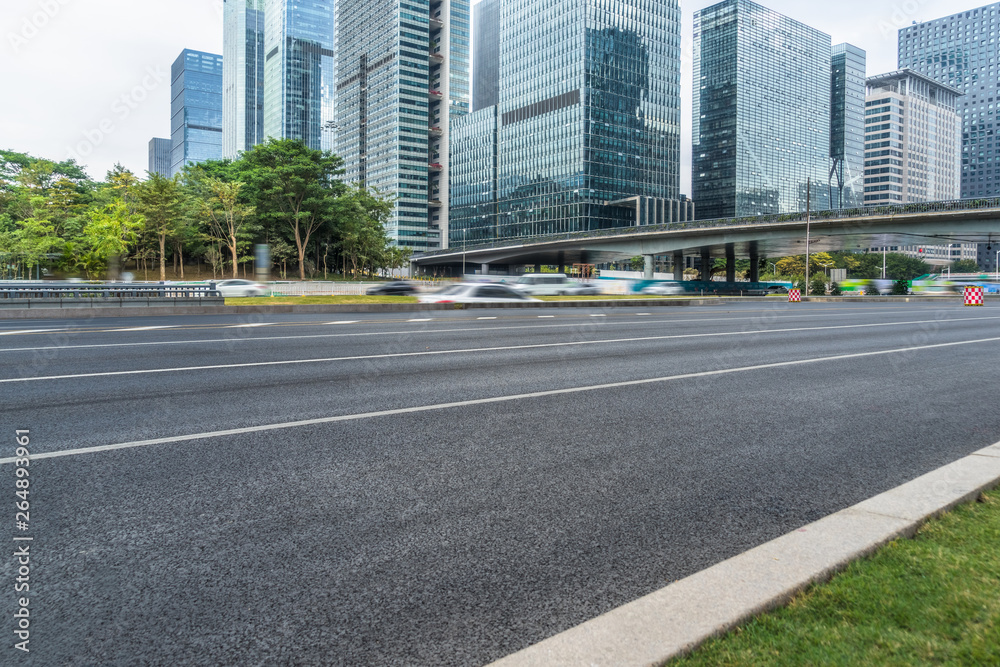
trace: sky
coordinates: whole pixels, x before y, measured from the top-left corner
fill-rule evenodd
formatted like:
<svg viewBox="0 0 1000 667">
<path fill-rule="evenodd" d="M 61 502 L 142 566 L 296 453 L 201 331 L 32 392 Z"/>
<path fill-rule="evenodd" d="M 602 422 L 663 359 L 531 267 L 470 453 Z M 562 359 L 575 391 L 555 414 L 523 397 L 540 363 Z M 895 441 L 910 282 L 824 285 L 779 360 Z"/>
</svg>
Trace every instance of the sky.
<svg viewBox="0 0 1000 667">
<path fill-rule="evenodd" d="M 118 162 L 142 175 L 148 167 L 148 142 L 153 137 L 170 137 L 170 66 L 184 48 L 222 53 L 222 0 L 2 0 L 0 10 L 0 147 L 58 161 L 74 157 L 97 180 Z M 896 69 L 896 30 L 915 21 L 931 20 L 988 4 L 978 0 L 969 2 L 950 0 L 838 0 L 834 1 L 764 0 L 760 4 L 830 34 L 834 43 L 849 42 L 868 51 L 868 76 Z M 681 190 L 690 194 L 691 35 L 694 11 L 715 4 L 715 0 L 683 1 Z"/>
</svg>

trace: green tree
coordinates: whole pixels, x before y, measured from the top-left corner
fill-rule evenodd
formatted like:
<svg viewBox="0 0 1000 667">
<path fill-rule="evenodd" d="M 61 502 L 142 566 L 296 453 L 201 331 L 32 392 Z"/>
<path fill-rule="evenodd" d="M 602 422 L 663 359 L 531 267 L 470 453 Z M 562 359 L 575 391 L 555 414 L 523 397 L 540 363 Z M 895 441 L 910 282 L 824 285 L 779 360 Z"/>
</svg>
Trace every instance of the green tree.
<svg viewBox="0 0 1000 667">
<path fill-rule="evenodd" d="M 267 143 L 258 145 L 245 152 L 235 166 L 239 179 L 248 185 L 248 194 L 260 220 L 272 224 L 277 228 L 290 231 L 298 254 L 300 279 L 305 279 L 305 254 L 311 238 L 324 224 L 334 224 L 336 199 L 348 189 L 338 178 L 343 172 L 343 160 L 331 153 L 311 149 L 301 141 L 270 138 Z"/>
<path fill-rule="evenodd" d="M 16 227 L 12 239 L 12 250 L 18 262 L 23 263 L 27 269 L 28 276 L 30 277 L 32 268 L 39 267 L 48 254 L 58 252 L 63 244 L 63 240 L 58 237 L 52 224 L 47 221 L 30 218 L 16 223 Z"/>
<path fill-rule="evenodd" d="M 168 239 L 178 234 L 183 223 L 184 195 L 179 182 L 179 177 L 167 178 L 156 172 L 149 172 L 149 179 L 135 188 L 139 204 L 138 208 L 145 220 L 146 231 L 155 237 L 158 243 L 160 281 L 166 281 L 166 245 Z"/>
<path fill-rule="evenodd" d="M 117 279 L 117 269 L 116 258 L 126 255 L 131 247 L 136 243 L 140 231 L 145 221 L 141 215 L 129 212 L 129 207 L 124 198 L 118 197 L 103 207 L 91 209 L 84 232 L 89 244 L 89 250 L 94 253 L 94 259 L 110 262 L 110 278 Z"/>
<path fill-rule="evenodd" d="M 240 202 L 240 193 L 245 184 L 241 182 L 226 182 L 209 176 L 206 181 L 212 195 L 203 203 L 203 212 L 208 223 L 210 236 L 228 249 L 232 258 L 232 274 L 234 278 L 238 276 L 239 258 L 240 249 L 252 243 L 252 235 L 257 227 L 252 219 L 253 207 Z"/>
<path fill-rule="evenodd" d="M 971 259 L 962 259 L 954 262 L 951 267 L 951 273 L 980 273 L 981 269 L 976 261 Z"/>
<path fill-rule="evenodd" d="M 335 207 L 337 216 L 340 221 L 339 247 L 346 261 L 350 263 L 352 275 L 357 278 L 359 271 L 372 273 L 385 267 L 391 262 L 390 253 L 391 241 L 386 234 L 384 225 L 391 214 L 393 205 L 391 200 L 370 189 L 355 185 L 337 199 Z"/>
</svg>

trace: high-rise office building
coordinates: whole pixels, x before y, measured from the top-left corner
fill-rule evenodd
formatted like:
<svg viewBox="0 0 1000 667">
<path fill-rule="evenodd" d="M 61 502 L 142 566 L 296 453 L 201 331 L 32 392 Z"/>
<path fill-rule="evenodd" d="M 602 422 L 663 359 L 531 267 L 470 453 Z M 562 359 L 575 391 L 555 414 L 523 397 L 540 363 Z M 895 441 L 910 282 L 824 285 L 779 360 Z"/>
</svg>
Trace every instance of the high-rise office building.
<svg viewBox="0 0 1000 667">
<path fill-rule="evenodd" d="M 905 27 L 898 32 L 898 65 L 900 69 L 911 68 L 937 81 L 965 93 L 958 110 L 962 118 L 962 163 L 961 196 L 965 198 L 999 196 L 1000 192 L 1000 128 L 1000 63 L 996 38 L 1000 25 L 1000 3 L 993 4 Z"/>
<path fill-rule="evenodd" d="M 335 142 L 335 105 L 334 0 L 264 0 L 264 70 L 263 129 L 264 137 L 297 139 L 314 149 L 333 150 Z"/>
<path fill-rule="evenodd" d="M 544 4 L 526 0 L 506 0 L 500 3 L 498 35 L 499 52 L 494 72 L 488 68 L 483 76 L 499 76 L 497 103 L 458 121 L 453 149 L 453 211 L 450 242 L 453 247 L 468 240 L 503 239 L 672 221 L 689 217 L 691 204 L 679 198 L 680 54 L 681 13 L 678 1 L 609 0 L 600 11 L 583 9 L 577 0 L 555 0 Z"/>
<path fill-rule="evenodd" d="M 831 125 L 831 36 L 748 0 L 727 0 L 694 13 L 693 165 L 693 195 L 701 219 L 804 211 L 807 206 L 807 184 L 812 184 L 808 204 L 813 210 L 830 208 Z"/>
<path fill-rule="evenodd" d="M 178 174 L 185 165 L 222 157 L 222 121 L 223 59 L 220 55 L 185 49 L 172 65 L 171 110 L 171 130 L 172 150 L 170 175 Z"/>
<path fill-rule="evenodd" d="M 151 173 L 157 173 L 165 177 L 171 177 L 171 162 L 172 140 L 168 138 L 152 138 L 149 143 L 148 148 L 148 171 Z"/>
<path fill-rule="evenodd" d="M 847 208 L 863 205 L 864 184 L 865 97 L 866 87 L 866 52 L 848 43 L 833 45 L 831 65 L 831 146 L 830 195 L 832 208 Z"/>
<path fill-rule="evenodd" d="M 961 120 L 956 108 L 961 92 L 912 70 L 902 70 L 867 78 L 865 154 L 865 205 L 901 204 L 958 199 L 961 191 Z M 892 251 L 919 258 L 935 265 L 946 264 L 958 259 L 976 259 L 976 244 L 956 244 L 937 246 L 923 244 L 893 247 Z"/>
<path fill-rule="evenodd" d="M 396 244 L 422 251 L 437 249 L 446 243 L 449 220 L 449 142 L 453 119 L 469 111 L 469 0 L 413 0 L 402 6 L 395 0 L 338 0 L 337 122 L 340 128 L 336 152 L 345 159 L 346 179 L 396 196 L 396 206 L 386 231 Z"/>
<path fill-rule="evenodd" d="M 472 110 L 475 111 L 498 104 L 499 86 L 499 53 L 500 0 L 482 0 L 473 7 L 473 20 L 472 25 L 474 37 L 473 43 L 474 49 L 472 87 Z"/>
<path fill-rule="evenodd" d="M 234 159 L 242 152 L 265 140 L 264 129 L 264 0 L 224 0 L 223 141 L 223 157 Z"/>
<path fill-rule="evenodd" d="M 947 200 L 959 198 L 961 185 L 961 120 L 956 109 L 959 91 L 939 83 L 912 69 L 869 77 L 867 81 L 865 153 L 865 204 L 875 205 Z"/>
</svg>

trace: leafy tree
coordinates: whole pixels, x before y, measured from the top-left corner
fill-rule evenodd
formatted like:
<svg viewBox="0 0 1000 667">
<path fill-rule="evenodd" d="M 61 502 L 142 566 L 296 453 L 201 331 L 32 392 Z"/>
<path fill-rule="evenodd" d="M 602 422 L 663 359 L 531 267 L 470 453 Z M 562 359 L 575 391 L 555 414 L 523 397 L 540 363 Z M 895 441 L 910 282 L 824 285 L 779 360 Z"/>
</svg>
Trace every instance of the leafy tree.
<svg viewBox="0 0 1000 667">
<path fill-rule="evenodd" d="M 892 292 L 893 295 L 909 295 L 909 284 L 907 280 L 897 280 L 893 283 Z"/>
<path fill-rule="evenodd" d="M 886 257 L 886 277 L 893 280 L 911 280 L 923 275 L 928 274 L 931 270 L 930 265 L 920 259 L 896 253 L 889 253 Z"/>
<path fill-rule="evenodd" d="M 976 261 L 971 259 L 962 259 L 954 262 L 951 267 L 951 273 L 980 273 L 981 269 Z"/>
<path fill-rule="evenodd" d="M 210 236 L 222 244 L 230 251 L 232 259 L 232 272 L 234 278 L 238 276 L 239 258 L 239 250 L 252 242 L 252 233 L 258 228 L 252 221 L 253 208 L 240 202 L 240 191 L 245 185 L 241 182 L 225 182 L 216 178 L 209 177 L 206 181 L 212 193 L 210 198 L 203 202 L 203 211 L 209 224 Z"/>
<path fill-rule="evenodd" d="M 838 282 L 832 282 L 830 285 L 830 296 L 842 296 L 842 290 Z"/>
<path fill-rule="evenodd" d="M 145 220 L 146 230 L 158 240 L 160 281 L 166 281 L 166 247 L 167 239 L 177 234 L 183 221 L 184 196 L 179 183 L 179 177 L 167 178 L 156 172 L 149 172 L 149 177 L 147 181 L 136 187 L 139 209 Z"/>
<path fill-rule="evenodd" d="M 337 177 L 343 173 L 343 160 L 331 153 L 311 149 L 300 140 L 271 139 L 246 151 L 235 165 L 240 180 L 248 185 L 250 198 L 260 220 L 290 231 L 298 254 L 300 279 L 305 280 L 305 254 L 311 238 L 323 225 L 334 222 L 335 200 L 348 189 Z"/>
<path fill-rule="evenodd" d="M 776 263 L 777 274 L 796 276 L 805 274 L 805 255 L 780 258 Z"/>
<path fill-rule="evenodd" d="M 89 220 L 84 230 L 95 259 L 110 261 L 112 279 L 117 278 L 117 258 L 126 254 L 135 243 L 145 220 L 138 213 L 131 213 L 124 198 L 115 198 L 107 206 L 92 209 L 89 214 Z"/>
<path fill-rule="evenodd" d="M 810 294 L 818 296 L 822 296 L 826 294 L 826 282 L 824 274 L 818 273 L 813 275 L 810 281 Z"/>
<path fill-rule="evenodd" d="M 391 214 L 393 202 L 372 190 L 359 186 L 354 186 L 336 200 L 336 211 L 341 224 L 339 245 L 346 261 L 350 263 L 353 276 L 357 278 L 359 270 L 372 272 L 385 267 L 389 262 L 389 249 L 392 243 L 385 232 L 384 224 Z"/>
<path fill-rule="evenodd" d="M 18 222 L 12 236 L 12 251 L 18 261 L 24 263 L 30 276 L 32 268 L 39 266 L 49 253 L 58 252 L 64 242 L 55 233 L 53 225 L 47 221 L 30 218 Z"/>
</svg>

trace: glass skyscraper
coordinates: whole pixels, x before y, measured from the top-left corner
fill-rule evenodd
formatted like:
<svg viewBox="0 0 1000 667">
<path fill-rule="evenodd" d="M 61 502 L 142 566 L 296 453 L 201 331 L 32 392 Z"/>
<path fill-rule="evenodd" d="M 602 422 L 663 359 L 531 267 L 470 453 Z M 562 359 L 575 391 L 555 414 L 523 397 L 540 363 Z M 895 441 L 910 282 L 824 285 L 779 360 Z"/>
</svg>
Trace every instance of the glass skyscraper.
<svg viewBox="0 0 1000 667">
<path fill-rule="evenodd" d="M 345 159 L 346 180 L 360 183 L 396 197 L 396 206 L 386 231 L 396 244 L 422 251 L 437 249 L 446 243 L 449 220 L 449 143 L 453 119 L 469 112 L 469 0 L 409 0 L 402 4 L 394 0 L 338 0 L 337 119 L 339 134 L 336 152 Z"/>
<path fill-rule="evenodd" d="M 172 143 L 170 176 L 178 173 L 185 165 L 222 157 L 222 125 L 223 57 L 220 55 L 185 49 L 172 65 L 171 139 Z"/>
<path fill-rule="evenodd" d="M 962 119 L 962 162 L 961 193 L 963 198 L 1000 196 L 1000 139 L 995 132 L 1000 129 L 1000 90 L 997 85 L 1000 74 L 997 33 L 1000 28 L 1000 2 L 903 28 L 898 32 L 898 65 L 900 69 L 911 68 L 941 83 L 959 90 L 965 95 L 958 106 Z"/>
<path fill-rule="evenodd" d="M 264 0 L 264 72 L 263 129 L 264 137 L 299 139 L 314 149 L 333 150 L 336 125 L 334 119 L 335 104 L 334 0 Z"/>
<path fill-rule="evenodd" d="M 500 3 L 497 107 L 488 107 L 461 121 L 461 134 L 453 149 L 454 208 L 450 241 L 452 248 L 469 238 L 501 239 L 660 222 L 675 218 L 679 200 L 680 52 L 681 11 L 676 0 L 608 0 L 604 2 L 507 0 Z M 492 135 L 496 157 L 490 161 Z"/>
<path fill-rule="evenodd" d="M 832 50 L 831 77 L 831 150 L 830 190 L 831 208 L 848 208 L 863 205 L 864 184 L 865 99 L 866 52 L 850 44 L 842 43 L 834 46 Z"/>
<path fill-rule="evenodd" d="M 167 138 L 152 138 L 149 143 L 148 170 L 151 173 L 157 173 L 165 177 L 171 177 L 171 162 L 172 140 Z"/>
<path fill-rule="evenodd" d="M 805 211 L 807 203 L 807 182 L 811 182 L 811 209 L 827 209 L 830 203 L 831 123 L 831 36 L 748 0 L 727 0 L 694 13 L 693 196 L 701 219 Z"/>
<path fill-rule="evenodd" d="M 224 0 L 224 62 L 223 81 L 224 97 L 223 120 L 223 157 L 234 159 L 242 152 L 264 141 L 264 0 Z"/>
<path fill-rule="evenodd" d="M 473 61 L 473 91 L 472 110 L 476 111 L 497 104 L 499 91 L 499 39 L 500 17 L 500 0 L 482 0 L 473 7 L 474 56 Z"/>
</svg>

